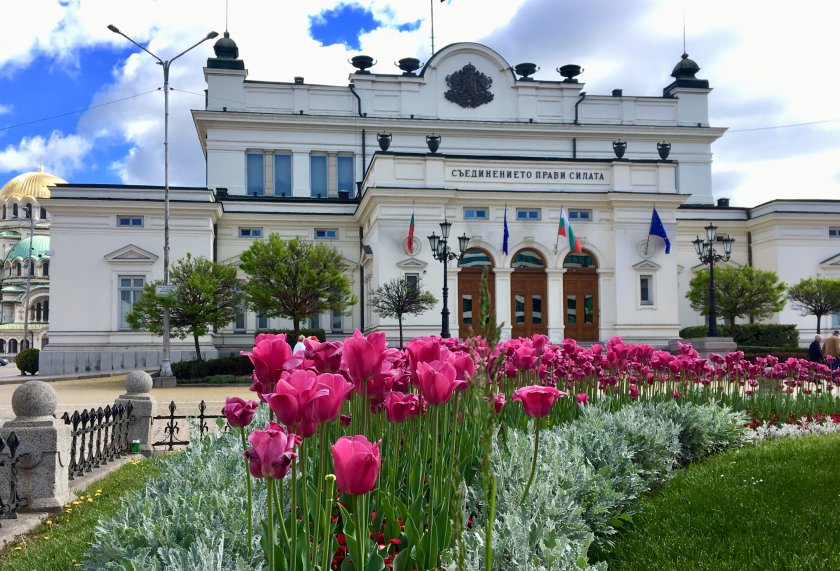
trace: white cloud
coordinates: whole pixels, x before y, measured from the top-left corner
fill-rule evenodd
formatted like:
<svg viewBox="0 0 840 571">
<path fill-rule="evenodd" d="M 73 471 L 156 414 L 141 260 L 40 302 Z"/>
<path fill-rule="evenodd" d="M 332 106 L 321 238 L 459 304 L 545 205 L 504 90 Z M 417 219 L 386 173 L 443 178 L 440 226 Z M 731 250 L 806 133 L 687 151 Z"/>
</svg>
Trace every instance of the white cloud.
<svg viewBox="0 0 840 571">
<path fill-rule="evenodd" d="M 0 104 L 0 115 L 7 114 L 12 112 L 14 108 L 14 106 L 10 104 Z"/>
<path fill-rule="evenodd" d="M 29 138 L 23 138 L 18 145 L 10 145 L 0 151 L 0 171 L 16 171 L 20 172 L 37 170 L 38 166 L 43 166 L 46 171 L 66 179 L 74 172 L 82 167 L 85 154 L 90 150 L 92 145 L 91 141 L 77 135 L 66 135 L 54 130 L 47 139 L 40 136 Z"/>
</svg>

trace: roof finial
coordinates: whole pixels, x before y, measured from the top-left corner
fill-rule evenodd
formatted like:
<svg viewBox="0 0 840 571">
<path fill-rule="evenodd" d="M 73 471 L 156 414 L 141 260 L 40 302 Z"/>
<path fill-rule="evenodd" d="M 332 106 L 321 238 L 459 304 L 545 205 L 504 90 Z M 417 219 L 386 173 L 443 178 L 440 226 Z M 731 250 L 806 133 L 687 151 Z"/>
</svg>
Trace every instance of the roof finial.
<svg viewBox="0 0 840 571">
<path fill-rule="evenodd" d="M 229 8 L 229 0 L 226 0 L 226 11 L 225 16 L 226 20 L 225 25 L 225 31 L 227 34 L 228 30 L 228 26 Z"/>
<path fill-rule="evenodd" d="M 683 11 L 683 58 L 687 57 L 686 40 L 686 25 L 685 8 Z"/>
</svg>

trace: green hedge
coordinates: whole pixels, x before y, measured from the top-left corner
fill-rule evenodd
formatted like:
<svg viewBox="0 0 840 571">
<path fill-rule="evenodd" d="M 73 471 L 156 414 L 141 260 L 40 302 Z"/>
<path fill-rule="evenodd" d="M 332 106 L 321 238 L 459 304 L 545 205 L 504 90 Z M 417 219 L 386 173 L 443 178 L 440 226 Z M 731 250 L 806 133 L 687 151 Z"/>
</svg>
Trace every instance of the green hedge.
<svg viewBox="0 0 840 571">
<path fill-rule="evenodd" d="M 269 334 L 286 334 L 288 343 L 293 347 L 297 341 L 293 329 L 258 329 L 256 334 L 266 333 Z M 319 341 L 324 342 L 326 339 L 326 334 L 324 329 L 320 328 L 314 329 L 301 329 L 299 334 L 305 337 L 315 336 Z"/>
<path fill-rule="evenodd" d="M 216 375 L 224 375 L 247 376 L 253 373 L 253 366 L 250 360 L 247 356 L 239 355 L 235 355 L 211 360 L 199 361 L 198 360 L 177 362 L 172 364 L 173 375 L 180 379 L 197 379 L 204 378 Z"/>
<path fill-rule="evenodd" d="M 765 357 L 772 354 L 782 362 L 791 357 L 801 359 L 807 358 L 808 354 L 808 350 L 804 348 L 786 348 L 782 349 L 769 347 L 760 347 L 744 346 L 738 348 L 744 352 L 744 358 L 749 361 L 754 363 L 757 357 Z"/>
<path fill-rule="evenodd" d="M 735 325 L 733 329 L 726 325 L 718 325 L 718 335 L 728 337 L 732 337 L 739 346 L 783 348 L 796 349 L 799 345 L 799 333 L 794 325 L 770 324 L 745 324 L 743 325 Z M 680 337 L 684 339 L 703 337 L 707 335 L 708 327 L 704 325 L 684 328 L 680 331 Z"/>
<path fill-rule="evenodd" d="M 29 348 L 23 350 L 16 356 L 15 363 L 19 370 L 24 374 L 28 373 L 31 375 L 35 375 L 39 370 L 39 350 L 35 348 Z"/>
</svg>

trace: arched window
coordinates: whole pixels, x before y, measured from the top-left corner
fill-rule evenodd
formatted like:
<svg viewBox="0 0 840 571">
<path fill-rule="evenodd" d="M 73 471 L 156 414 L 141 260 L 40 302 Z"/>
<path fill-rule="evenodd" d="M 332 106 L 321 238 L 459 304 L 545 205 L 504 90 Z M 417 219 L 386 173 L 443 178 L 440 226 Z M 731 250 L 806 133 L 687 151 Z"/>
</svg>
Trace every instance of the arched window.
<svg viewBox="0 0 840 571">
<path fill-rule="evenodd" d="M 488 254 L 483 250 L 475 248 L 471 248 L 463 253 L 459 261 L 459 266 L 463 268 L 473 267 L 482 268 L 484 267 L 493 268 L 493 262 Z"/>
<path fill-rule="evenodd" d="M 34 321 L 39 322 L 42 320 L 42 305 L 40 302 L 35 305 L 35 316 Z"/>
<path fill-rule="evenodd" d="M 28 220 L 31 216 L 32 212 L 32 206 L 31 204 L 27 204 L 23 206 L 24 214 L 24 218 Z"/>
<path fill-rule="evenodd" d="M 44 261 L 42 265 L 42 276 L 49 276 L 49 267 L 50 263 L 48 261 Z"/>
<path fill-rule="evenodd" d="M 22 268 L 21 270 L 21 265 L 18 261 L 18 263 L 15 263 L 15 275 L 19 277 L 20 275 L 21 277 Z"/>
<path fill-rule="evenodd" d="M 7 207 L 5 203 L 2 208 L 2 218 L 5 220 L 7 217 Z"/>
<path fill-rule="evenodd" d="M 563 264 L 563 268 L 574 268 L 587 269 L 591 268 L 593 269 L 597 268 L 597 263 L 592 255 L 586 252 L 581 253 L 569 253 L 566 257 Z"/>
<path fill-rule="evenodd" d="M 0 354 L 5 353 L 6 351 L 6 343 L 5 339 L 0 339 Z"/>
<path fill-rule="evenodd" d="M 545 264 L 541 256 L 535 250 L 520 250 L 514 257 L 512 264 L 512 268 L 544 268 Z"/>
<path fill-rule="evenodd" d="M 16 339 L 10 339 L 9 342 L 9 353 L 13 354 L 18 352 L 18 343 Z"/>
<path fill-rule="evenodd" d="M 45 300 L 43 303 L 43 320 L 46 322 L 50 321 L 49 320 L 49 300 Z"/>
<path fill-rule="evenodd" d="M 30 259 L 29 264 L 29 274 L 27 275 L 34 276 L 35 274 L 35 263 L 33 259 Z"/>
<path fill-rule="evenodd" d="M 46 220 L 47 218 L 47 212 L 45 208 L 44 207 L 40 207 L 40 219 L 42 220 Z"/>
<path fill-rule="evenodd" d="M 13 204 L 12 207 L 12 218 L 17 218 L 18 216 L 18 212 L 19 208 L 17 204 Z"/>
</svg>

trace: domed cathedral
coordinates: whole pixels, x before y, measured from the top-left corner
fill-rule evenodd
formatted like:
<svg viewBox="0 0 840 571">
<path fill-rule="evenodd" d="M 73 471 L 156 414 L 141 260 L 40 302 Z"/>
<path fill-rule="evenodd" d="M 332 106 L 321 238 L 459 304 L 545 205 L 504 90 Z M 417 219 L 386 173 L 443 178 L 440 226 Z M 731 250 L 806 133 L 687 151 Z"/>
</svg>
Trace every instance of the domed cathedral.
<svg viewBox="0 0 840 571">
<path fill-rule="evenodd" d="M 40 169 L 36 172 L 24 173 L 7 182 L 0 191 L 0 202 L 2 209 L 0 220 L 0 246 L 3 256 L 3 271 L 0 280 L 0 354 L 12 357 L 27 346 L 41 348 L 48 344 L 50 255 L 49 217 L 40 201 L 50 197 L 50 186 L 67 182 Z"/>
</svg>

